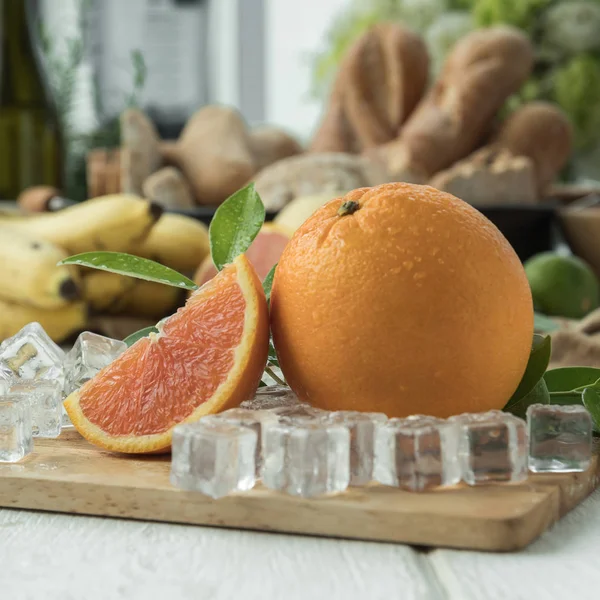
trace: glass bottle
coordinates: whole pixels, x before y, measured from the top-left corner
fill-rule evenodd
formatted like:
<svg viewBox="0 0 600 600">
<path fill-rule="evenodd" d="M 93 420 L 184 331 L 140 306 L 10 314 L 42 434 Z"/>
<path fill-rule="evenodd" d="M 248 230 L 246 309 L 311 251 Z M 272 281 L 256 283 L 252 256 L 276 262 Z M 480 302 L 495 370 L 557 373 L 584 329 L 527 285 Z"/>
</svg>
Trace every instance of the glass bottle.
<svg viewBox="0 0 600 600">
<path fill-rule="evenodd" d="M 62 159 L 62 142 L 58 118 L 35 44 L 33 23 L 35 5 L 26 0 L 0 0 L 0 200 L 15 200 L 22 190 L 32 185 L 48 185 L 61 189 L 63 176 Z"/>
</svg>

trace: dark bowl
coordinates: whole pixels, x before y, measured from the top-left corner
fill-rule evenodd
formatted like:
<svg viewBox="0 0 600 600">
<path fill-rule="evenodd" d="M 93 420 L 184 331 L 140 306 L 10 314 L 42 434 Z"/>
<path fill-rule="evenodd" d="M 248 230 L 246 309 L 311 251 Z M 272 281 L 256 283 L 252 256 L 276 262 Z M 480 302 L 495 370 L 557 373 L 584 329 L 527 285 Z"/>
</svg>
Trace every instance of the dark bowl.
<svg viewBox="0 0 600 600">
<path fill-rule="evenodd" d="M 483 207 L 477 209 L 494 223 L 507 239 L 514 249 L 522 262 L 538 253 L 552 250 L 554 246 L 555 226 L 557 218 L 557 205 L 550 202 L 537 205 L 499 205 Z"/>
<path fill-rule="evenodd" d="M 169 212 L 194 218 L 204 223 L 208 226 L 210 223 L 215 212 L 218 207 L 214 206 L 199 206 L 192 209 L 166 209 L 166 212 Z M 265 220 L 268 221 L 272 220 L 277 214 L 277 212 L 273 212 L 267 211 L 266 214 Z"/>
<path fill-rule="evenodd" d="M 589 198 L 576 201 L 558 211 L 558 218 L 560 230 L 569 246 L 575 255 L 587 262 L 600 278 L 600 245 L 598 241 L 600 234 L 600 196 L 590 196 Z"/>
<path fill-rule="evenodd" d="M 556 204 L 548 202 L 543 204 L 535 205 L 496 205 L 477 208 L 477 209 L 496 225 L 512 245 L 520 259 L 524 261 L 537 253 L 551 250 L 553 246 L 554 228 L 556 217 Z M 199 207 L 194 209 L 170 210 L 173 212 L 195 218 L 209 225 L 217 207 Z M 276 216 L 277 212 L 267 212 L 266 220 L 271 220 Z"/>
</svg>

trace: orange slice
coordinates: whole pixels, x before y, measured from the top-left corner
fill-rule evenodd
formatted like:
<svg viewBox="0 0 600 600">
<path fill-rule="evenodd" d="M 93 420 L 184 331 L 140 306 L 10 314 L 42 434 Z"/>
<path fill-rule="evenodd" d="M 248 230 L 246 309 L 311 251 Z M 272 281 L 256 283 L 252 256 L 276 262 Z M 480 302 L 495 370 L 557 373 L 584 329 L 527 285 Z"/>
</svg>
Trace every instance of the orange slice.
<svg viewBox="0 0 600 600">
<path fill-rule="evenodd" d="M 159 327 L 159 332 L 137 342 L 116 360 L 66 399 L 64 405 L 74 426 L 88 441 L 107 450 L 128 453 L 144 453 L 165 451 L 170 448 L 172 431 L 178 423 L 195 421 L 204 415 L 221 411 L 236 406 L 253 395 L 260 381 L 267 360 L 269 331 L 266 299 L 259 279 L 249 261 L 242 255 L 204 286 L 192 294 L 185 305 Z"/>
</svg>

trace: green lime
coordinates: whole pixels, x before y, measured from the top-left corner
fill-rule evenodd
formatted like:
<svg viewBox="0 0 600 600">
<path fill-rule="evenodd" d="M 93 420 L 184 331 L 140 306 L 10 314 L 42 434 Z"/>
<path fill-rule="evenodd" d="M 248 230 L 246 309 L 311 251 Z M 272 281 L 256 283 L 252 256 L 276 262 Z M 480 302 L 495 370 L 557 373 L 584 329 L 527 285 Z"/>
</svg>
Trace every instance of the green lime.
<svg viewBox="0 0 600 600">
<path fill-rule="evenodd" d="M 536 255 L 525 262 L 524 267 L 532 292 L 534 304 L 539 311 L 547 315 L 560 316 L 573 319 L 580 319 L 599 306 L 600 301 L 600 283 L 589 265 L 582 260 L 574 256 L 562 256 L 552 252 L 547 252 Z"/>
</svg>

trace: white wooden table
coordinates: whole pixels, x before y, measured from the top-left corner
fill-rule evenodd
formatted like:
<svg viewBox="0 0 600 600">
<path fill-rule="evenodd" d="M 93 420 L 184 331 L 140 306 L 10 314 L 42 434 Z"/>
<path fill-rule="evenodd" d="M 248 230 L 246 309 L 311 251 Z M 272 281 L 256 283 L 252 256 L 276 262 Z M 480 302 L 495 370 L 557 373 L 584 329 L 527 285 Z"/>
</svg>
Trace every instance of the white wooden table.
<svg viewBox="0 0 600 600">
<path fill-rule="evenodd" d="M 443 550 L 424 553 L 407 546 L 117 520 L 0 509 L 0 600 L 196 600 L 200 599 L 223 600 L 321 600 L 535 600 L 597 600 L 600 596 L 600 489 L 529 548 L 515 555 Z"/>
</svg>

